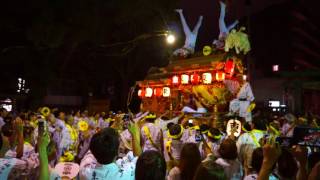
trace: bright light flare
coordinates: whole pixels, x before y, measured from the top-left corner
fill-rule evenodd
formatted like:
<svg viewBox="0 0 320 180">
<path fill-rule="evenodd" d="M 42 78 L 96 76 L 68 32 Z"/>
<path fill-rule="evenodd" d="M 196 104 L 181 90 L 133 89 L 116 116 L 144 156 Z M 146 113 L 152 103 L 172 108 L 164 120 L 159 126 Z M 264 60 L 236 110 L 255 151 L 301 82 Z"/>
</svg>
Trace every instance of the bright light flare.
<svg viewBox="0 0 320 180">
<path fill-rule="evenodd" d="M 168 44 L 173 44 L 174 43 L 176 39 L 174 35 L 172 34 L 167 34 L 166 40 Z"/>
</svg>

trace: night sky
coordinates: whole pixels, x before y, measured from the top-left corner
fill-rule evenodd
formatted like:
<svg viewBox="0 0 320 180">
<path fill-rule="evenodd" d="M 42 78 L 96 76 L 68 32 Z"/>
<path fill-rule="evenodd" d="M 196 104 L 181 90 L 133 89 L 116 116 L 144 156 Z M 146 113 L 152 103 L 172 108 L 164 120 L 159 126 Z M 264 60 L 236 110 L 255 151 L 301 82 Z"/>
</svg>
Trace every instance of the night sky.
<svg viewBox="0 0 320 180">
<path fill-rule="evenodd" d="M 174 1 L 170 0 L 133 2 L 129 0 L 93 1 L 85 1 L 71 0 L 67 2 L 62 0 L 52 1 L 43 1 L 35 0 L 29 1 L 7 0 L 0 6 L 0 65 L 2 69 L 0 73 L 1 82 L 0 94 L 15 94 L 17 77 L 24 77 L 32 88 L 30 100 L 48 93 L 56 94 L 88 96 L 88 92 L 93 92 L 94 96 L 110 96 L 109 88 L 122 89 L 111 96 L 124 102 L 125 98 L 121 97 L 135 81 L 143 79 L 151 66 L 164 66 L 168 64 L 168 47 L 155 38 L 132 46 L 111 48 L 106 48 L 106 45 L 131 40 L 140 35 L 166 29 L 166 22 L 170 29 L 178 33 L 178 41 L 174 48 L 177 48 L 183 44 L 184 39 L 179 18 L 173 9 L 182 8 L 189 25 L 193 27 L 200 15 L 205 16 L 199 34 L 196 50 L 202 50 L 203 45 L 210 45 L 218 35 L 218 21 L 220 8 L 218 0 L 202 0 L 198 1 L 190 0 Z M 290 71 L 309 70 L 320 70 L 318 50 L 320 46 L 320 15 L 318 11 L 319 1 L 315 0 L 309 1 L 263 0 L 256 1 L 244 0 L 230 0 L 226 18 L 226 23 L 231 23 L 236 19 L 240 19 L 240 26 L 247 26 L 252 46 L 251 59 L 254 63 L 256 76 L 271 75 L 271 65 L 280 64 L 281 69 Z M 109 56 L 111 54 L 120 54 L 126 47 L 134 50 L 122 57 Z"/>
</svg>

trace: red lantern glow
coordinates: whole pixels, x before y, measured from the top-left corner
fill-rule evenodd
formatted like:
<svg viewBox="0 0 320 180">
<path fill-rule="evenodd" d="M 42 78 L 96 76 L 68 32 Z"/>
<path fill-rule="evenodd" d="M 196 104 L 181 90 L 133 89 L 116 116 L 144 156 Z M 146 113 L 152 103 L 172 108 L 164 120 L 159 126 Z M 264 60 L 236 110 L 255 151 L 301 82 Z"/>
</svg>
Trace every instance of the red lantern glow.
<svg viewBox="0 0 320 180">
<path fill-rule="evenodd" d="M 235 64 L 233 60 L 231 59 L 230 59 L 226 61 L 225 65 L 225 69 L 224 69 L 226 74 L 227 74 L 228 77 L 232 77 L 234 73 Z"/>
<path fill-rule="evenodd" d="M 144 97 L 145 95 L 145 90 L 141 89 L 139 90 L 138 91 L 138 96 L 140 97 Z"/>
<path fill-rule="evenodd" d="M 190 79 L 192 84 L 198 84 L 200 81 L 200 75 L 199 75 L 195 73 L 193 74 L 192 74 Z"/>
<path fill-rule="evenodd" d="M 188 84 L 189 82 L 189 75 L 185 74 L 182 74 L 181 77 L 181 84 Z"/>
<path fill-rule="evenodd" d="M 223 72 L 217 72 L 216 75 L 216 80 L 219 81 L 224 81 L 225 79 L 225 73 Z"/>
<path fill-rule="evenodd" d="M 172 77 L 172 84 L 174 85 L 178 85 L 180 80 L 178 76 L 176 75 Z"/>
<path fill-rule="evenodd" d="M 153 94 L 157 97 L 163 96 L 162 95 L 162 88 L 155 88 Z"/>
</svg>

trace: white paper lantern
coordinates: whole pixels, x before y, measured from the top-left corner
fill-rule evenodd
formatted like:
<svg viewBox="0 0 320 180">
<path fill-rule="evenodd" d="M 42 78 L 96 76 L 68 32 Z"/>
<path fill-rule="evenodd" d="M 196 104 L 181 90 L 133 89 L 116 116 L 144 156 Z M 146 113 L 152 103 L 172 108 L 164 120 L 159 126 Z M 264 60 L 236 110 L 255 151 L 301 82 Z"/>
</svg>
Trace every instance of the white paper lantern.
<svg viewBox="0 0 320 180">
<path fill-rule="evenodd" d="M 170 88 L 168 87 L 164 87 L 163 90 L 163 97 L 169 97 L 171 92 L 170 93 Z"/>
<path fill-rule="evenodd" d="M 153 93 L 153 89 L 149 87 L 147 89 L 146 87 L 145 97 L 152 97 Z"/>
<path fill-rule="evenodd" d="M 227 127 L 226 131 L 228 135 L 229 136 L 233 133 L 235 137 L 238 137 L 240 135 L 241 131 L 241 122 L 238 120 L 236 120 L 232 119 L 228 121 L 227 126 Z"/>
<path fill-rule="evenodd" d="M 189 82 L 189 75 L 185 74 L 182 74 L 181 77 L 181 84 L 188 84 Z"/>
<path fill-rule="evenodd" d="M 211 84 L 212 82 L 212 74 L 210 73 L 203 73 L 202 76 L 202 82 L 205 84 Z"/>
</svg>

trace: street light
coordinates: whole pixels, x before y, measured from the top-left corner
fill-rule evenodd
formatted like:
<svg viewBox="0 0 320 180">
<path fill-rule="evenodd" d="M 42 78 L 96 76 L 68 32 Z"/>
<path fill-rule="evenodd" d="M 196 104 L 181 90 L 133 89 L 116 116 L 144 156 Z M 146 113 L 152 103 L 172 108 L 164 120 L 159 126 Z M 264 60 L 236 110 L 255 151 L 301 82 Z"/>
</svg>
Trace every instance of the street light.
<svg viewBox="0 0 320 180">
<path fill-rule="evenodd" d="M 172 34 L 166 34 L 166 40 L 168 44 L 173 44 L 175 41 L 175 36 Z"/>
</svg>

